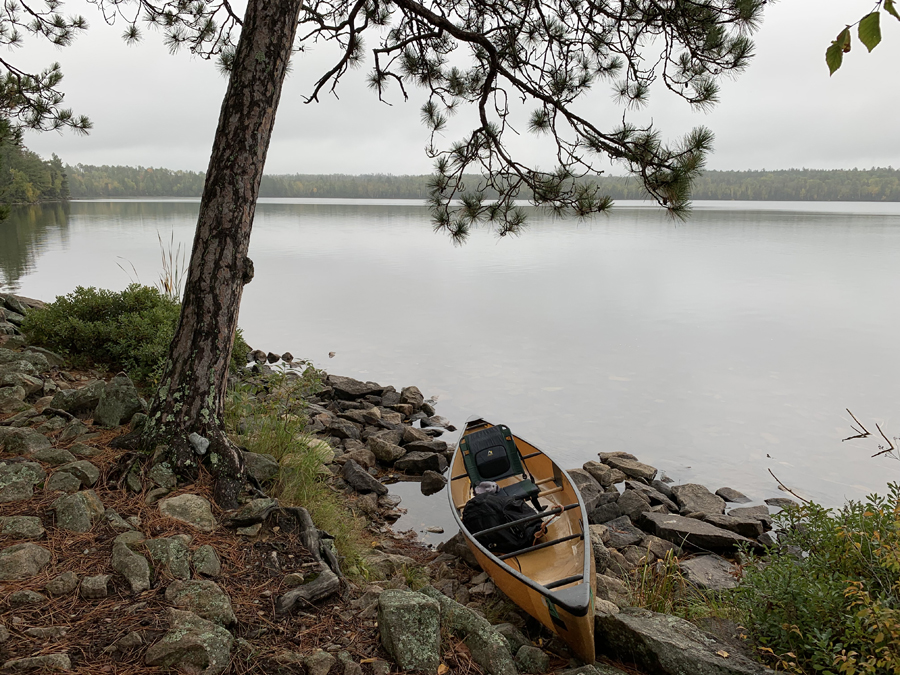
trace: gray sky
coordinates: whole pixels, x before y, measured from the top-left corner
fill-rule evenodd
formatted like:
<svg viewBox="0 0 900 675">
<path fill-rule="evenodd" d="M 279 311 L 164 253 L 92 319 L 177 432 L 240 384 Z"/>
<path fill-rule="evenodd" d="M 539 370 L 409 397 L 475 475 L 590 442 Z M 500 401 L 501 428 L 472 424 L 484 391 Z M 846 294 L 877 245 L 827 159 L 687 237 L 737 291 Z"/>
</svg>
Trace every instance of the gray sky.
<svg viewBox="0 0 900 675">
<path fill-rule="evenodd" d="M 844 168 L 900 165 L 900 127 L 895 121 L 900 97 L 896 67 L 900 59 L 900 22 L 889 18 L 882 25 L 884 41 L 869 55 L 857 39 L 842 68 L 830 79 L 824 61 L 824 50 L 845 24 L 855 21 L 872 9 L 873 0 L 782 0 L 768 7 L 763 26 L 756 37 L 757 55 L 745 74 L 723 84 L 720 104 L 710 113 L 695 113 L 681 100 L 660 91 L 634 121 L 653 120 L 666 138 L 676 138 L 699 124 L 711 128 L 716 134 L 715 151 L 708 165 L 712 169 Z M 34 69 L 58 60 L 63 66 L 66 104 L 95 122 L 89 137 L 66 133 L 26 134 L 27 146 L 45 157 L 55 151 L 66 163 L 139 165 L 205 171 L 225 83 L 212 63 L 181 54 L 171 56 L 153 33 L 135 48 L 121 42 L 122 27 L 106 27 L 93 6 L 69 1 L 65 9 L 84 13 L 92 27 L 70 47 L 60 50 L 33 40 L 10 56 L 17 63 Z M 420 96 L 405 104 L 397 97 L 392 107 L 381 104 L 363 82 L 364 70 L 353 73 L 339 89 L 340 101 L 325 96 L 321 104 L 303 105 L 303 95 L 328 62 L 323 53 L 298 55 L 283 93 L 266 173 L 428 173 L 432 166 L 423 151 L 428 135 L 419 121 Z M 606 89 L 599 88 L 588 103 L 602 125 L 613 127 L 621 114 Z M 540 150 L 530 140 L 520 143 L 522 152 L 540 162 Z M 444 136 L 447 143 L 453 141 L 463 119 Z"/>
</svg>

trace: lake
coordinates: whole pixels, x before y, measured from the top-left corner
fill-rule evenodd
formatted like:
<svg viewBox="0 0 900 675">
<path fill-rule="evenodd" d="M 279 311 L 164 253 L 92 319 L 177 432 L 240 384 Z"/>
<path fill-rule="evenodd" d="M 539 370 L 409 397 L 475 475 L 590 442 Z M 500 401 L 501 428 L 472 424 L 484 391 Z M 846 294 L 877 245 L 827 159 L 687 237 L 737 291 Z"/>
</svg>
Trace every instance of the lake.
<svg viewBox="0 0 900 675">
<path fill-rule="evenodd" d="M 877 421 L 889 436 L 900 435 L 900 314 L 896 298 L 900 283 L 900 204 L 699 202 L 687 223 L 675 223 L 645 203 L 620 203 L 611 214 L 584 221 L 554 219 L 535 211 L 523 236 L 499 238 L 480 230 L 461 248 L 432 231 L 426 208 L 412 201 L 260 200 L 251 245 L 256 275 L 245 291 L 239 322 L 251 347 L 306 358 L 330 372 L 401 387 L 412 384 L 438 399 L 437 411 L 459 427 L 473 414 L 506 424 L 571 469 L 605 451 L 629 451 L 677 481 L 734 487 L 756 500 L 782 495 L 769 470 L 794 490 L 831 507 L 879 490 L 900 477 L 900 462 L 887 458 L 872 459 L 878 441 L 841 441 L 852 433 L 847 407 L 874 433 Z M 69 206 L 19 208 L 0 227 L 0 288 L 48 301 L 81 285 L 121 289 L 132 281 L 155 284 L 161 270 L 159 237 L 190 247 L 198 206 L 194 200 L 72 202 Z M 450 525 L 444 494 L 424 499 L 410 485 L 392 486 L 410 509 L 400 526 Z"/>
</svg>

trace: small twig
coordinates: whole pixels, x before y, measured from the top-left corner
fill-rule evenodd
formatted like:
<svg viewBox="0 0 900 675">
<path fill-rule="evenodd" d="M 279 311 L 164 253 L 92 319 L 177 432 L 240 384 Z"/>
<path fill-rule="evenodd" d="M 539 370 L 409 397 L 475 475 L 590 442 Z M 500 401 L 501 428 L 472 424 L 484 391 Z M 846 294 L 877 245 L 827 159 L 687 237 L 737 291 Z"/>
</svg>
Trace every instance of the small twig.
<svg viewBox="0 0 900 675">
<path fill-rule="evenodd" d="M 875 457 L 892 452 L 896 449 L 892 442 L 884 433 L 879 424 L 876 423 L 876 427 L 881 435 L 886 440 L 888 444 L 888 448 L 881 450 L 877 453 L 871 456 Z"/>
<path fill-rule="evenodd" d="M 844 441 L 860 438 L 865 438 L 871 435 L 861 422 L 855 417 L 848 407 L 846 410 L 863 431 L 857 429 L 851 425 L 852 429 L 857 432 L 857 435 L 852 436 L 842 439 L 842 443 Z"/>
<path fill-rule="evenodd" d="M 791 494 L 799 499 L 805 503 L 809 505 L 810 501 L 802 497 L 795 492 L 789 488 L 773 473 L 771 469 L 768 469 L 768 471 L 776 481 L 783 490 Z"/>
</svg>

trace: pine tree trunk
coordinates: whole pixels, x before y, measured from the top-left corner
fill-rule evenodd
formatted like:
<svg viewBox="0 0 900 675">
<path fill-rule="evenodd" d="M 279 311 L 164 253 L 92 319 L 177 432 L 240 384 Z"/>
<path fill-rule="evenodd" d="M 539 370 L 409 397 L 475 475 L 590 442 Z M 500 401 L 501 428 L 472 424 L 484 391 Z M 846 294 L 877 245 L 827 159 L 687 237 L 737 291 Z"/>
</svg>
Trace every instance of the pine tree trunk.
<svg viewBox="0 0 900 675">
<path fill-rule="evenodd" d="M 223 403 L 243 286 L 253 277 L 253 266 L 247 255 L 258 192 L 283 83 L 297 27 L 301 0 L 249 0 L 228 86 L 221 111 L 204 188 L 183 297 L 181 316 L 159 387 L 150 406 L 149 423 L 141 439 L 146 448 L 154 449 L 156 460 L 167 459 L 181 475 L 194 476 L 201 461 L 205 461 L 216 478 L 215 500 L 223 508 L 234 508 L 246 475 L 240 451 L 227 439 L 223 427 Z M 211 442 L 207 450 L 201 457 L 187 440 L 193 431 Z"/>
</svg>

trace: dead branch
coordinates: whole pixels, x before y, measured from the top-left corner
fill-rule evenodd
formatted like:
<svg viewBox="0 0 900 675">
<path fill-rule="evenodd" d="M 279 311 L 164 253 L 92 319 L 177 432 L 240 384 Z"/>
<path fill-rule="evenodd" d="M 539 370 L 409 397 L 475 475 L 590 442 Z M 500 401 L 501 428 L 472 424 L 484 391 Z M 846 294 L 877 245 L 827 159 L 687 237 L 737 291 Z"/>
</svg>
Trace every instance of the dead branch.
<svg viewBox="0 0 900 675">
<path fill-rule="evenodd" d="M 773 473 L 771 469 L 768 469 L 768 471 L 776 481 L 783 490 L 787 492 L 796 497 L 804 503 L 809 505 L 810 501 L 802 497 L 795 492 L 789 488 Z"/>
<path fill-rule="evenodd" d="M 846 410 L 854 420 L 861 429 L 858 429 L 851 424 L 851 428 L 858 434 L 842 439 L 842 443 L 844 441 L 860 438 L 865 438 L 871 435 L 869 431 L 862 424 L 848 408 Z"/>
</svg>

